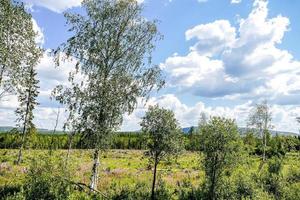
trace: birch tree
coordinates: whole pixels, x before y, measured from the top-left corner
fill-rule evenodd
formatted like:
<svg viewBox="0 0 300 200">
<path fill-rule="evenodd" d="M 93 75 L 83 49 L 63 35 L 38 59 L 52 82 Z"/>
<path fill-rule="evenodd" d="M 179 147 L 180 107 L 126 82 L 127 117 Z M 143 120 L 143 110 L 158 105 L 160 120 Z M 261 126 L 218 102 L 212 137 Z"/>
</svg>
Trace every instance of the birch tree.
<svg viewBox="0 0 300 200">
<path fill-rule="evenodd" d="M 67 118 L 63 126 L 63 130 L 69 134 L 68 141 L 68 149 L 66 159 L 66 166 L 68 163 L 68 158 L 69 160 L 70 153 L 72 146 L 72 140 L 76 133 L 79 134 L 80 132 L 80 116 L 79 114 L 81 110 L 80 109 L 82 104 L 81 102 L 81 98 L 83 95 L 80 90 L 80 86 L 83 85 L 83 79 L 76 83 L 74 80 L 74 72 L 70 72 L 70 76 L 69 79 L 71 87 L 65 87 L 65 88 L 61 85 L 59 85 L 55 88 L 54 88 L 52 92 L 51 99 L 53 99 L 53 98 L 61 104 L 65 106 L 65 111 L 67 114 Z"/>
<path fill-rule="evenodd" d="M 1 87 L 0 95 L 0 99 L 4 96 L 11 93 L 16 92 L 16 85 L 20 82 L 22 67 L 32 58 L 36 51 L 34 47 L 36 45 L 35 40 L 36 33 L 34 32 L 32 24 L 32 19 L 31 14 L 27 13 L 22 3 L 18 3 L 17 1 L 5 0 L 0 0 L 0 89 Z"/>
<path fill-rule="evenodd" d="M 271 129 L 273 127 L 271 123 L 272 119 L 272 113 L 268 104 L 266 100 L 256 105 L 255 106 L 251 111 L 248 118 L 248 127 L 253 128 L 254 128 L 255 131 L 258 131 L 258 133 L 262 140 L 263 152 L 263 156 L 262 158 L 264 162 L 266 159 L 267 136 L 268 132 L 269 134 L 269 129 Z"/>
<path fill-rule="evenodd" d="M 22 151 L 27 141 L 28 136 L 35 128 L 33 121 L 33 111 L 36 105 L 38 105 L 36 98 L 38 95 L 39 82 L 36 78 L 37 74 L 35 68 L 43 52 L 36 42 L 36 37 L 37 33 L 34 31 L 32 19 L 31 15 L 26 12 L 23 4 L 16 2 L 12 2 L 9 0 L 1 0 L 0 3 L 0 86 L 2 90 L 0 96 L 1 97 L 8 92 L 15 92 L 18 96 L 18 100 L 20 104 L 16 111 L 17 119 L 17 125 L 21 131 L 21 141 L 16 162 L 18 165 L 22 159 Z"/>
<path fill-rule="evenodd" d="M 84 135 L 94 149 L 93 162 L 90 185 L 91 190 L 97 190 L 99 159 L 100 150 L 105 149 L 113 132 L 115 132 L 121 125 L 124 113 L 131 113 L 136 106 L 138 97 L 148 97 L 150 93 L 153 89 L 159 89 L 163 84 L 159 67 L 152 65 L 151 58 L 151 54 L 155 46 L 155 42 L 161 38 L 157 30 L 156 22 L 147 20 L 141 16 L 142 6 L 134 0 L 84 0 L 82 5 L 86 12 L 86 15 L 67 13 L 65 15 L 68 24 L 71 28 L 69 30 L 73 35 L 53 53 L 56 55 L 56 62 L 59 66 L 61 59 L 75 59 L 77 63 L 75 66 L 75 73 L 79 74 L 83 80 L 80 84 L 79 91 L 74 93 L 76 97 L 81 103 L 80 108 L 77 113 L 80 119 L 80 130 Z M 74 91 L 71 87 L 67 89 Z M 66 90 L 65 86 L 62 92 Z"/>
<path fill-rule="evenodd" d="M 210 200 L 223 199 L 218 195 L 221 193 L 220 190 L 222 186 L 222 180 L 226 173 L 228 174 L 232 169 L 238 162 L 240 158 L 241 145 L 242 145 L 239 135 L 237 126 L 234 120 L 224 118 L 216 117 L 212 117 L 200 130 L 201 138 L 200 142 L 202 147 L 201 149 L 205 156 L 204 161 L 204 168 L 206 176 L 206 187 L 207 191 L 206 198 Z"/>
<path fill-rule="evenodd" d="M 183 147 L 182 143 L 183 143 L 181 132 L 177 121 L 172 111 L 163 108 L 159 108 L 156 104 L 156 106 L 151 106 L 143 118 L 141 123 L 142 131 L 148 135 L 148 155 L 154 166 L 153 169 L 153 177 L 151 195 L 151 199 L 155 199 L 155 192 L 157 165 L 167 156 L 173 156 L 179 153 Z"/>
<path fill-rule="evenodd" d="M 34 67 L 36 64 L 40 56 L 39 50 L 33 59 L 28 63 L 29 66 L 22 73 L 23 78 L 21 83 L 18 87 L 18 99 L 20 104 L 16 111 L 17 116 L 18 116 L 17 120 L 19 128 L 21 128 L 21 143 L 19 149 L 18 156 L 16 161 L 16 165 L 20 163 L 22 159 L 22 151 L 27 141 L 28 137 L 32 131 L 35 127 L 33 123 L 34 116 L 33 111 L 38 104 L 36 99 L 39 93 L 38 91 L 39 87 L 38 85 L 39 81 L 35 78 L 37 74 Z"/>
<path fill-rule="evenodd" d="M 198 129 L 202 128 L 201 127 L 206 125 L 208 121 L 208 117 L 206 113 L 203 111 L 200 113 L 200 115 L 198 123 Z"/>
</svg>

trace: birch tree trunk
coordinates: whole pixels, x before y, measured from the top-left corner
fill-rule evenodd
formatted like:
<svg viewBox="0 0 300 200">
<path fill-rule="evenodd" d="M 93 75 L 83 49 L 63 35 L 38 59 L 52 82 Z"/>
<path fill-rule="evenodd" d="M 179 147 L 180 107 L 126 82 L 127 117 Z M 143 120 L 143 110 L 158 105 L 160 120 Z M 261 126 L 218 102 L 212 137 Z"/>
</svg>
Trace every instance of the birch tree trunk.
<svg viewBox="0 0 300 200">
<path fill-rule="evenodd" d="M 99 149 L 97 149 L 99 148 L 95 149 L 94 154 L 94 161 L 92 169 L 91 181 L 90 186 L 91 190 L 97 190 L 98 174 L 98 168 L 100 164 L 99 159 Z"/>
<path fill-rule="evenodd" d="M 155 198 L 155 190 L 156 178 L 157 166 L 158 162 L 156 157 L 154 165 L 153 178 L 152 186 L 151 195 L 151 200 L 154 200 Z"/>
<path fill-rule="evenodd" d="M 264 135 L 263 152 L 263 161 L 267 160 L 266 159 L 266 151 L 267 139 L 268 123 L 268 117 L 269 119 L 268 112 L 265 117 L 264 124 L 264 132 L 262 133 L 264 133 L 263 137 Z"/>
<path fill-rule="evenodd" d="M 66 159 L 66 167 L 68 164 L 68 162 L 70 155 L 72 147 L 73 136 L 76 134 L 73 132 L 71 132 L 70 136 L 69 134 L 68 149 Z"/>
<path fill-rule="evenodd" d="M 49 151 L 49 155 L 52 156 L 53 151 L 54 147 L 53 146 L 54 142 L 54 138 L 58 124 L 60 112 L 60 107 L 58 107 L 57 112 L 55 124 L 54 128 L 52 132 L 50 147 Z"/>
<path fill-rule="evenodd" d="M 19 165 L 22 159 L 22 152 L 25 140 L 25 132 L 26 134 L 25 128 L 25 124 L 22 132 L 22 137 L 21 144 L 19 148 L 18 156 L 16 162 L 17 165 Z"/>
<path fill-rule="evenodd" d="M 26 111 L 23 127 L 22 133 L 22 137 L 21 144 L 19 148 L 18 158 L 17 159 L 16 164 L 19 165 L 22 159 L 22 152 L 26 137 L 26 130 L 27 132 L 26 127 L 28 122 L 27 121 L 29 110 L 29 104 L 30 104 L 29 100 L 31 97 L 31 89 L 30 87 L 29 92 L 26 105 Z"/>
</svg>

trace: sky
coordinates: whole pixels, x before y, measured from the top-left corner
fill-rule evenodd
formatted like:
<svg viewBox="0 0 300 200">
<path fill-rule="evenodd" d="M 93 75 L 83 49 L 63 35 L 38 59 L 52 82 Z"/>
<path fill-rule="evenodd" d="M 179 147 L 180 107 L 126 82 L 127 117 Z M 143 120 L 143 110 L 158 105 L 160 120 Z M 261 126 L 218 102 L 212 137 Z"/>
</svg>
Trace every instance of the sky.
<svg viewBox="0 0 300 200">
<path fill-rule="evenodd" d="M 299 126 L 294 118 L 300 114 L 299 102 L 300 96 L 300 11 L 300 1 L 290 0 L 281 1 L 277 0 L 146 0 L 138 0 L 144 7 L 143 16 L 149 20 L 157 19 L 159 32 L 164 36 L 163 40 L 159 41 L 153 54 L 153 62 L 160 66 L 166 79 L 166 86 L 157 93 L 152 93 L 151 97 L 147 103 L 140 103 L 132 114 L 125 114 L 123 123 L 119 130 L 126 131 L 139 130 L 139 123 L 148 106 L 158 104 L 163 107 L 173 110 L 181 126 L 185 127 L 197 125 L 201 111 L 211 116 L 221 116 L 235 119 L 238 125 L 242 127 L 246 126 L 246 119 L 252 107 L 263 100 L 270 102 L 273 118 L 274 130 L 298 132 Z M 67 83 L 68 72 L 74 67 L 74 62 L 65 62 L 59 68 L 54 67 L 53 58 L 47 53 L 52 49 L 56 48 L 70 37 L 63 12 L 83 12 L 80 0 L 23 0 L 28 10 L 32 14 L 34 27 L 38 34 L 36 40 L 46 51 L 37 68 L 40 85 L 39 105 L 35 111 L 35 117 L 34 121 L 37 127 L 42 128 L 53 129 L 58 109 L 63 113 L 63 108 L 50 99 L 51 90 L 58 84 Z M 0 126 L 15 125 L 15 116 L 14 111 L 18 105 L 17 98 L 13 96 L 9 96 L 0 101 Z M 60 114 L 60 128 L 65 120 L 64 114 Z"/>
</svg>

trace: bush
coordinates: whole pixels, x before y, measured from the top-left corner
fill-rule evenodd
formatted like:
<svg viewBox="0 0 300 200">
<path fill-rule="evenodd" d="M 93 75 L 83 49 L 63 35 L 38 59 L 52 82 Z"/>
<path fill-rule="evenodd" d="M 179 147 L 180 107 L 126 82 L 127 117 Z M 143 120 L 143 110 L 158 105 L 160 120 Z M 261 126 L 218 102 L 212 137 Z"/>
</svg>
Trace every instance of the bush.
<svg viewBox="0 0 300 200">
<path fill-rule="evenodd" d="M 119 188 L 117 185 L 118 184 L 112 184 L 109 190 L 108 195 L 109 199 L 116 200 L 121 200 L 125 199 L 132 200 L 137 200 L 148 199 L 149 197 L 149 190 L 147 186 L 145 184 L 141 183 L 137 183 L 136 185 L 130 187 L 128 186 Z"/>
<path fill-rule="evenodd" d="M 145 200 L 150 199 L 151 195 L 150 192 L 151 188 L 147 185 L 144 183 L 138 183 L 131 186 L 121 187 L 121 188 L 116 185 L 118 184 L 112 184 L 108 192 L 107 199 L 116 200 Z M 155 199 L 160 200 L 166 200 L 171 199 L 172 195 L 170 191 L 167 188 L 164 182 L 160 179 L 159 178 L 157 189 L 155 195 Z M 99 196 L 94 199 L 102 199 L 103 196 L 97 195 Z"/>
<path fill-rule="evenodd" d="M 45 157 L 39 161 L 33 160 L 30 167 L 29 171 L 26 177 L 25 182 L 23 186 L 23 192 L 25 199 L 29 199 L 33 200 L 38 199 L 55 199 L 59 200 L 68 199 L 71 193 L 71 186 L 69 182 L 69 178 L 68 173 L 61 168 L 62 165 L 55 164 L 53 160 L 49 158 Z"/>
<path fill-rule="evenodd" d="M 12 196 L 14 196 L 21 191 L 21 186 L 17 185 L 3 185 L 5 186 L 0 186 L 0 200 L 1 198 L 5 199 L 8 198 Z"/>
<path fill-rule="evenodd" d="M 181 200 L 199 200 L 203 199 L 203 194 L 202 187 L 196 188 L 194 187 L 190 181 L 191 180 L 184 179 L 183 182 L 178 183 L 178 192 L 177 190 L 178 195 L 178 199 Z"/>
<path fill-rule="evenodd" d="M 287 185 L 284 189 L 283 193 L 283 197 L 285 197 L 282 199 L 289 200 L 293 200 L 300 199 L 300 183 L 298 182 L 299 183 L 291 184 Z"/>
</svg>

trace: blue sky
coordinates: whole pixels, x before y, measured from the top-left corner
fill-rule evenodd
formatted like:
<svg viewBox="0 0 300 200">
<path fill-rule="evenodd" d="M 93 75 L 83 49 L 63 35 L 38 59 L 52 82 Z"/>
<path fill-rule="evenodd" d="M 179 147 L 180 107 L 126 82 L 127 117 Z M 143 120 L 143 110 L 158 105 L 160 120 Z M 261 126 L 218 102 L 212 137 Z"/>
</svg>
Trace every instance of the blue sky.
<svg viewBox="0 0 300 200">
<path fill-rule="evenodd" d="M 144 7 L 143 15 L 150 20 L 155 19 L 159 20 L 159 29 L 165 38 L 157 44 L 157 48 L 153 54 L 153 61 L 160 66 L 166 76 L 167 86 L 158 93 L 153 95 L 145 107 L 142 103 L 131 115 L 125 115 L 121 130 L 139 130 L 138 124 L 148 105 L 157 104 L 173 110 L 182 127 L 196 125 L 201 111 L 203 111 L 210 115 L 217 115 L 234 118 L 240 126 L 245 126 L 245 121 L 252 105 L 266 98 L 272 106 L 274 129 L 279 130 L 298 132 L 298 126 L 294 118 L 299 114 L 300 81 L 300 22 L 300 1 L 290 0 L 281 1 L 270 0 L 145 0 L 140 0 Z M 80 6 L 80 0 L 24 0 L 34 19 L 36 29 L 39 33 L 38 42 L 46 49 L 53 49 L 70 37 L 62 11 L 83 12 Z M 49 100 L 50 91 L 56 85 L 67 81 L 67 75 L 74 63 L 66 63 L 59 69 L 54 68 L 51 56 L 45 54 L 37 68 L 41 82 L 41 93 L 39 100 L 41 104 L 37 110 L 35 122 L 41 128 L 52 128 L 54 123 L 57 104 Z M 14 115 L 13 111 L 17 104 L 15 97 L 10 97 L 9 101 L 0 103 L 0 109 L 7 112 L 0 115 L 1 125 L 13 125 Z M 60 116 L 63 123 L 64 116 Z"/>
</svg>

